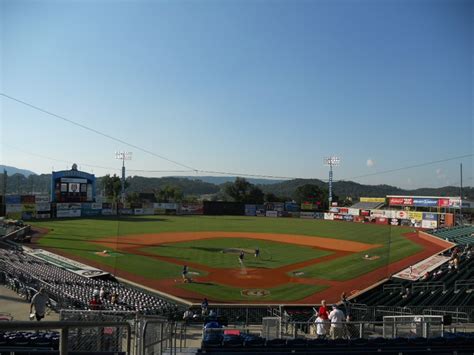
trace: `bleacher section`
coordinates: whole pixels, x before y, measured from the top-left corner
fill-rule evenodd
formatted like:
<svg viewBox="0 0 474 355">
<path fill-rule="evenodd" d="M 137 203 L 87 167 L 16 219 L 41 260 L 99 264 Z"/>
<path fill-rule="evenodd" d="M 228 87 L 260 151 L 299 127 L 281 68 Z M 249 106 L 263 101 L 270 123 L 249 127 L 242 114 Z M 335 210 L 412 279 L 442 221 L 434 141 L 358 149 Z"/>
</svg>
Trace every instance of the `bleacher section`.
<svg viewBox="0 0 474 355">
<path fill-rule="evenodd" d="M 460 245 L 474 245 L 474 226 L 468 226 L 459 226 L 448 228 L 444 228 L 436 229 L 429 231 L 429 233 L 440 238 L 453 242 Z"/>
<path fill-rule="evenodd" d="M 136 311 L 143 314 L 158 315 L 174 315 L 177 311 L 177 306 L 170 302 L 139 290 L 130 287 L 114 280 L 104 280 L 87 278 L 58 267 L 30 256 L 18 250 L 0 249 L 0 282 L 2 281 L 18 293 L 23 293 L 27 299 L 32 297 L 34 290 L 44 287 L 51 299 L 57 302 L 59 308 L 80 309 L 85 310 L 89 309 L 89 302 L 92 298 L 94 293 L 98 293 L 101 288 L 110 296 L 102 298 L 102 304 L 99 308 L 103 310 L 128 311 Z M 110 294 L 118 294 L 118 302 L 113 303 Z"/>
<path fill-rule="evenodd" d="M 416 307 L 417 308 L 441 306 L 471 307 L 474 306 L 474 256 L 471 249 L 467 247 L 463 250 L 453 254 L 451 261 L 434 270 L 418 281 L 410 281 L 394 278 L 383 284 L 355 298 L 353 301 L 362 304 L 369 306 L 378 306 L 396 308 Z M 454 258 L 459 260 L 455 263 Z"/>
</svg>

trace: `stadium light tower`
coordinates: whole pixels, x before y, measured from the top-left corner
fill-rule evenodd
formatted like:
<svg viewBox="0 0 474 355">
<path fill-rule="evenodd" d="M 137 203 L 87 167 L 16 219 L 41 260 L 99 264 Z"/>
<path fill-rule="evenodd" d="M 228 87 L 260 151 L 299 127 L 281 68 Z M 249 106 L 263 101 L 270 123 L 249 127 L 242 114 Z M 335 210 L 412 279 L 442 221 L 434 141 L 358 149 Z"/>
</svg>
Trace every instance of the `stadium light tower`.
<svg viewBox="0 0 474 355">
<path fill-rule="evenodd" d="M 121 202 L 125 204 L 125 160 L 132 160 L 132 152 L 116 152 L 115 155 L 116 159 L 121 160 L 122 160 L 122 169 L 121 188 Z"/>
<path fill-rule="evenodd" d="M 324 165 L 329 166 L 329 179 L 328 183 L 329 191 L 329 195 L 328 199 L 329 203 L 329 208 L 331 207 L 332 203 L 332 190 L 333 170 L 333 166 L 339 166 L 341 158 L 334 156 L 329 156 L 331 157 L 326 157 L 323 159 Z"/>
</svg>

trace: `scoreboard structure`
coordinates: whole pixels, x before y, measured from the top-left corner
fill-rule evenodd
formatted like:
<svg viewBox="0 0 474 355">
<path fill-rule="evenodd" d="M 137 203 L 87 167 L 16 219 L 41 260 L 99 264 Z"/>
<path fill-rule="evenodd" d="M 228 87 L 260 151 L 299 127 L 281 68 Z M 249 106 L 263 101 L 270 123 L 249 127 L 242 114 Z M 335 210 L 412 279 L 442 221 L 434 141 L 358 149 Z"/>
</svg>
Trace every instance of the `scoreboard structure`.
<svg viewBox="0 0 474 355">
<path fill-rule="evenodd" d="M 95 175 L 80 171 L 77 170 L 77 165 L 73 163 L 72 170 L 67 170 L 54 172 L 52 173 L 51 188 L 51 202 L 62 203 L 77 202 L 75 203 L 90 202 L 94 202 L 96 195 L 96 180 Z"/>
</svg>

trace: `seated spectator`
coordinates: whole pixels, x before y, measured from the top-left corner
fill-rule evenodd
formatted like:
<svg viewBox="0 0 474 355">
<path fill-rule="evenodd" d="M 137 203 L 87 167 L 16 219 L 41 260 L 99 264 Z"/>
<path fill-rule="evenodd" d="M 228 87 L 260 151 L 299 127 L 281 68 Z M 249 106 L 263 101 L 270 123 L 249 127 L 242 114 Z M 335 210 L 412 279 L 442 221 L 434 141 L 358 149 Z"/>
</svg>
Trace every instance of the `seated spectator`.
<svg viewBox="0 0 474 355">
<path fill-rule="evenodd" d="M 411 296 L 411 292 L 409 288 L 407 287 L 406 286 L 405 291 L 402 297 L 403 298 L 405 299 L 410 297 Z"/>
<path fill-rule="evenodd" d="M 92 299 L 89 302 L 89 308 L 92 310 L 98 310 L 102 309 L 102 306 L 103 304 L 98 294 L 94 294 Z"/>
<path fill-rule="evenodd" d="M 428 280 L 430 276 L 429 272 L 427 272 L 422 276 L 421 281 L 426 281 Z"/>
</svg>

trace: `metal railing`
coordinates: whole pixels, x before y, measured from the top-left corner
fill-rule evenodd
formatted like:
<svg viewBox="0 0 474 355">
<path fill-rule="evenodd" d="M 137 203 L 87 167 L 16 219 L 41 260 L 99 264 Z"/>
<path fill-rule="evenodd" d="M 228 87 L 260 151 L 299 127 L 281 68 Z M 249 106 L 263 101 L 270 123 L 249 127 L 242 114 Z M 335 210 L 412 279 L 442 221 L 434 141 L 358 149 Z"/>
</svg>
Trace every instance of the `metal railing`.
<svg viewBox="0 0 474 355">
<path fill-rule="evenodd" d="M 444 292 L 446 291 L 446 287 L 444 283 L 439 281 L 434 281 L 432 282 L 428 282 L 416 283 L 411 286 L 411 290 L 413 293 L 417 291 L 428 291 L 442 289 L 443 293 Z"/>
<path fill-rule="evenodd" d="M 474 290 L 474 280 L 456 280 L 454 286 L 454 293 L 458 293 L 459 292 L 461 287 L 467 287 L 470 291 Z"/>
<path fill-rule="evenodd" d="M 0 322 L 0 331 L 31 330 L 60 330 L 60 340 L 59 349 L 60 355 L 67 355 L 69 350 L 78 350 L 76 349 L 71 349 L 70 335 L 72 335 L 72 330 L 76 330 L 80 331 L 86 328 L 95 328 L 101 335 L 105 334 L 101 331 L 105 328 L 109 328 L 116 329 L 125 328 L 127 331 L 125 342 L 126 353 L 130 355 L 131 347 L 131 327 L 129 323 L 125 322 L 105 322 L 61 321 L 28 322 L 27 322 L 20 321 L 18 322 Z M 117 332 L 116 335 L 122 336 L 122 332 Z M 121 349 L 116 349 L 115 352 L 121 352 Z M 118 347 L 122 348 L 122 344 L 120 342 Z M 93 352 L 95 350 L 89 350 L 89 352 Z"/>
</svg>

